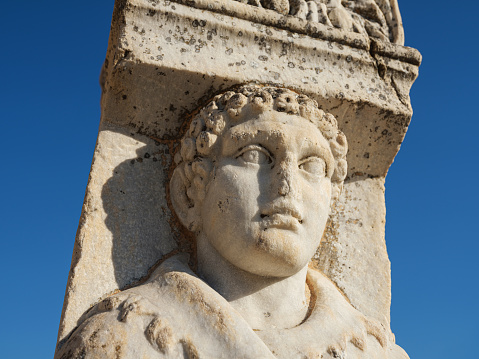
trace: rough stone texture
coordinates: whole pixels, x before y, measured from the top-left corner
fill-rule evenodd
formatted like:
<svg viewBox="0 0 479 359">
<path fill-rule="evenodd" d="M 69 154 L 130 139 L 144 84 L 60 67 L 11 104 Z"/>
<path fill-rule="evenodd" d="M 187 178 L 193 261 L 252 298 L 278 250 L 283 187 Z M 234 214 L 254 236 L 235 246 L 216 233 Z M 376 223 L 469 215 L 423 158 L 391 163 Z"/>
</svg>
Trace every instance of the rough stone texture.
<svg viewBox="0 0 479 359">
<path fill-rule="evenodd" d="M 172 251 L 176 246 L 169 222 L 171 214 L 166 201 L 165 192 L 167 177 L 162 168 L 167 168 L 171 160 L 167 145 L 158 143 L 133 131 L 103 122 L 101 126 L 96 148 L 73 254 L 72 265 L 65 298 L 65 302 L 60 331 L 67 333 L 77 325 L 77 320 L 91 305 L 144 276 L 148 271 L 163 255 Z"/>
<path fill-rule="evenodd" d="M 90 311 L 82 324 L 70 339 L 57 353 L 56 358 L 166 358 L 305 358 L 325 359 L 342 358 L 369 359 L 400 359 L 408 358 L 402 349 L 398 347 L 377 322 L 365 318 L 362 314 L 351 307 L 331 283 L 317 271 L 309 270 L 308 278 L 312 291 L 317 294 L 312 301 L 318 301 L 321 293 L 321 302 L 334 310 L 322 310 L 322 305 L 315 305 L 306 322 L 297 327 L 283 330 L 278 328 L 265 331 L 253 331 L 237 311 L 233 310 L 227 301 L 219 295 L 195 275 L 181 258 L 173 257 L 164 262 L 145 285 L 133 288 L 108 298 L 101 302 Z M 341 313 L 341 322 L 337 321 L 336 313 Z M 325 323 L 336 322 L 334 326 Z"/>
<path fill-rule="evenodd" d="M 104 70 L 103 119 L 120 125 L 133 127 L 139 133 L 161 140 L 178 138 L 184 117 L 215 94 L 233 85 L 253 81 L 283 85 L 299 90 L 317 100 L 325 111 L 333 113 L 338 119 L 346 136 L 354 132 L 353 141 L 361 142 L 361 146 L 351 146 L 350 173 L 361 171 L 372 176 L 384 176 L 404 136 L 411 114 L 408 91 L 417 75 L 417 54 L 412 49 L 408 52 L 401 46 L 390 44 L 371 56 L 370 50 L 380 47 L 361 34 L 345 33 L 332 29 L 326 33 L 332 40 L 323 41 L 307 36 L 211 12 L 193 9 L 176 3 L 154 6 L 144 1 L 132 1 L 115 13 L 109 48 Z M 386 55 L 396 49 L 412 63 Z M 371 146 L 371 152 L 363 151 Z"/>
<path fill-rule="evenodd" d="M 338 286 L 355 308 L 389 328 L 390 270 L 384 239 L 384 179 L 405 135 L 412 113 L 408 92 L 416 77 L 421 58 L 416 50 L 371 38 L 367 34 L 351 32 L 231 1 L 164 2 L 141 0 L 116 0 L 109 45 L 102 76 L 102 119 L 83 210 L 77 235 L 58 338 L 60 346 L 76 326 L 84 312 L 113 293 L 133 285 L 147 275 L 156 262 L 180 249 L 184 250 L 182 239 L 186 235 L 180 228 L 168 205 L 168 196 L 165 189 L 169 179 L 172 156 L 185 129 L 184 124 L 188 115 L 216 94 L 236 85 L 253 81 L 287 87 L 307 95 L 316 100 L 325 111 L 333 114 L 349 140 L 348 175 L 343 193 L 330 220 L 330 226 L 313 262 Z"/>
<path fill-rule="evenodd" d="M 251 0 L 247 1 L 241 0 L 237 1 L 272 10 L 283 15 L 290 15 L 313 23 L 319 23 L 346 31 L 366 34 L 371 37 L 404 45 L 404 32 L 397 2 L 396 0 L 355 0 L 351 1 L 329 0 L 321 0 L 313 1 L 297 0 L 293 1 L 283 0 Z"/>
<path fill-rule="evenodd" d="M 343 293 L 351 300 L 354 307 L 369 317 L 375 318 L 389 328 L 391 291 L 390 263 L 386 254 L 386 244 L 384 239 L 386 210 L 384 200 L 384 177 L 373 178 L 357 177 L 347 181 L 344 186 L 343 192 L 330 218 L 330 223 L 324 235 L 323 240 L 313 260 L 318 268 L 336 283 Z"/>
</svg>

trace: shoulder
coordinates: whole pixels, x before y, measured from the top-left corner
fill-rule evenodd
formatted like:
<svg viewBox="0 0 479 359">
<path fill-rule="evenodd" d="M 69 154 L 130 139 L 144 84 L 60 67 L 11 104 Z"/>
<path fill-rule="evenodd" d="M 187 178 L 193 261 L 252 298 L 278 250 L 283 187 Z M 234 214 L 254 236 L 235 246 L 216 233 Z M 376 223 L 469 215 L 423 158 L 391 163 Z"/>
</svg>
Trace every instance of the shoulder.
<svg viewBox="0 0 479 359">
<path fill-rule="evenodd" d="M 395 344 L 393 344 L 390 349 L 389 357 L 387 358 L 392 359 L 410 359 L 407 353 L 399 346 Z"/>
<path fill-rule="evenodd" d="M 308 321 L 314 322 L 316 330 L 322 338 L 328 338 L 325 344 L 328 353 L 333 357 L 347 354 L 349 358 L 387 359 L 408 359 L 407 355 L 394 342 L 392 333 L 379 322 L 372 318 L 368 317 L 353 307 L 347 299 L 335 285 L 323 273 L 310 269 L 308 273 L 308 283 L 314 294 L 315 306 Z"/>
<path fill-rule="evenodd" d="M 200 357 L 232 358 L 236 357 L 249 358 L 265 357 L 271 357 L 270 352 L 244 320 L 229 304 L 229 303 L 174 257 L 163 263 L 152 275 L 146 283 L 112 296 L 97 304 L 80 320 L 80 324 L 56 353 L 55 359 L 78 358 L 189 358 Z"/>
<path fill-rule="evenodd" d="M 144 297 L 131 293 L 123 293 L 106 299 L 93 307 L 81 325 L 77 327 L 70 337 L 55 355 L 55 359 L 78 358 L 123 358 L 144 357 L 149 358 L 160 357 L 179 357 L 179 351 L 184 352 L 181 343 L 174 342 L 173 333 L 167 320 L 162 318 L 161 311 L 153 305 Z"/>
</svg>

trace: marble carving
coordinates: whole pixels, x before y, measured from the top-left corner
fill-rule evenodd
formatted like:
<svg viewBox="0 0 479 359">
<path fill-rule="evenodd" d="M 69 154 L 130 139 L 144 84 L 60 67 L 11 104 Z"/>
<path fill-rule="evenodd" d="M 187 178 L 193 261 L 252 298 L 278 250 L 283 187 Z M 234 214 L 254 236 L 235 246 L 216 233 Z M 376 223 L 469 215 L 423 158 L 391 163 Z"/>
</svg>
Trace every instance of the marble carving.
<svg viewBox="0 0 479 359">
<path fill-rule="evenodd" d="M 334 116 L 319 109 L 316 102 L 304 95 L 282 88 L 268 86 L 248 85 L 218 95 L 194 116 L 175 156 L 176 165 L 170 183 L 171 202 L 181 223 L 196 235 L 196 270 L 191 270 L 186 255 L 178 254 L 164 260 L 145 283 L 109 297 L 92 308 L 57 354 L 57 358 L 376 358 L 409 358 L 395 343 L 389 331 L 379 323 L 356 310 L 328 278 L 308 265 L 318 246 L 327 222 L 330 209 L 339 195 L 347 172 L 346 156 L 348 148 L 346 137 L 339 129 Z"/>
<path fill-rule="evenodd" d="M 364 33 L 372 37 L 385 41 L 391 41 L 397 43 L 404 43 L 404 35 L 401 22 L 401 18 L 398 7 L 397 0 L 350 0 L 346 1 L 336 0 L 236 0 L 248 4 L 255 6 L 273 10 L 284 15 L 291 15 L 306 20 L 332 26 L 347 31 L 359 33 Z"/>
<path fill-rule="evenodd" d="M 417 76 L 422 57 L 417 50 L 403 46 L 404 34 L 396 0 L 116 0 L 107 52 L 101 76 L 101 123 L 72 258 L 54 358 L 376 358 L 405 359 L 409 357 L 395 342 L 390 323 L 391 274 L 385 238 L 385 178 L 406 133 L 412 113 L 408 92 Z"/>
</svg>

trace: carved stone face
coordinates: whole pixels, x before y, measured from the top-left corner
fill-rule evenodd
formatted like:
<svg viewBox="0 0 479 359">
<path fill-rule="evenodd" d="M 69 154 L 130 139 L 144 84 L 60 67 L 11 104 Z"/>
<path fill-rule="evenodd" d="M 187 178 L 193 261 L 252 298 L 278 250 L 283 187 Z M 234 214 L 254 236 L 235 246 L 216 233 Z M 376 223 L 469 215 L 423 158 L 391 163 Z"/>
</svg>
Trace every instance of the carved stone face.
<svg viewBox="0 0 479 359">
<path fill-rule="evenodd" d="M 293 275 L 306 265 L 316 250 L 325 227 L 329 212 L 331 196 L 331 178 L 334 162 L 328 142 L 314 125 L 301 117 L 273 111 L 267 111 L 231 128 L 223 134 L 215 162 L 215 172 L 206 189 L 206 196 L 201 208 L 202 232 L 218 253 L 235 266 L 246 271 L 260 275 L 281 277 Z"/>
</svg>

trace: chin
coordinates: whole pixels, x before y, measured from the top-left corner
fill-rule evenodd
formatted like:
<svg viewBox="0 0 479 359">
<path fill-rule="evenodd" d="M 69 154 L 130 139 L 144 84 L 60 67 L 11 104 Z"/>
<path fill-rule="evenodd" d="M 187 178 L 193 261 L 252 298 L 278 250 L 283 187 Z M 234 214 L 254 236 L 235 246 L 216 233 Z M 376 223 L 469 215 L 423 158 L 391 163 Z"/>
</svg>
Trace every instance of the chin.
<svg viewBox="0 0 479 359">
<path fill-rule="evenodd" d="M 273 277 L 288 277 L 297 273 L 307 265 L 316 248 L 314 245 L 310 251 L 304 240 L 301 240 L 301 236 L 294 232 L 287 230 L 273 228 L 262 231 L 255 248 L 255 257 L 258 257 L 254 265 L 243 269 L 249 272 L 264 276 Z"/>
</svg>

